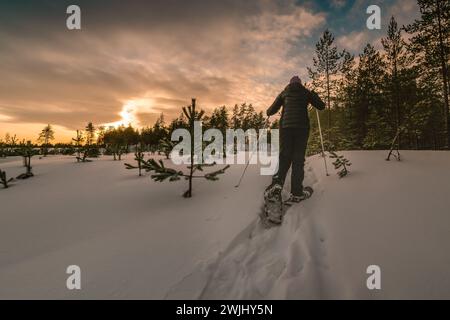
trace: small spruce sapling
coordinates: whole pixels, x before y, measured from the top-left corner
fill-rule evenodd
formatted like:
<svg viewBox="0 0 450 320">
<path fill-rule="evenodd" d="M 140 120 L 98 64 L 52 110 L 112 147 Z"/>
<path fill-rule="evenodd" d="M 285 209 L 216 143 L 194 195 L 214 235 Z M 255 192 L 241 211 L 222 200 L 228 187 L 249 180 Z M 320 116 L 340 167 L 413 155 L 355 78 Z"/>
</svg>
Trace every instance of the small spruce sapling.
<svg viewBox="0 0 450 320">
<path fill-rule="evenodd" d="M 0 183 L 2 183 L 5 189 L 9 187 L 8 183 L 9 184 L 12 180 L 13 182 L 13 178 L 7 179 L 6 172 L 1 170 L 0 168 Z"/>
<path fill-rule="evenodd" d="M 19 154 L 23 157 L 24 163 L 25 168 L 26 166 L 26 173 L 21 174 L 16 178 L 22 180 L 27 179 L 34 176 L 33 172 L 32 174 L 31 158 L 38 153 L 35 149 L 34 151 L 32 144 L 29 140 L 25 145 L 25 143 L 21 143 L 19 150 Z"/>
<path fill-rule="evenodd" d="M 142 164 L 144 160 L 144 153 L 143 149 L 140 145 L 136 145 L 135 154 L 135 159 L 133 159 L 137 161 L 137 167 L 139 171 L 139 176 L 142 176 Z M 127 169 L 134 169 L 137 168 L 127 163 L 125 163 L 126 170 Z"/>
<path fill-rule="evenodd" d="M 329 157 L 336 160 L 333 163 L 334 166 L 337 171 L 338 169 L 338 175 L 341 179 L 342 178 L 348 175 L 349 173 L 348 167 L 352 165 L 348 159 L 341 155 L 337 155 L 335 152 L 331 151 Z"/>
<path fill-rule="evenodd" d="M 77 130 L 76 133 L 76 138 L 72 138 L 72 139 L 75 144 L 76 156 L 77 162 L 80 162 L 81 156 L 82 143 L 84 140 L 83 136 L 81 131 Z"/>
<path fill-rule="evenodd" d="M 215 165 L 215 163 L 211 164 L 194 164 L 194 157 L 195 153 L 194 146 L 194 140 L 191 138 L 191 146 L 190 165 L 186 168 L 190 171 L 188 173 L 170 168 L 166 168 L 162 160 L 157 161 L 153 159 L 147 160 L 149 161 L 141 160 L 141 168 L 149 172 L 155 172 L 150 176 L 154 181 L 161 182 L 168 180 L 172 182 L 177 181 L 184 177 L 188 182 L 188 190 L 184 192 L 183 197 L 188 198 L 192 198 L 192 185 L 193 179 L 200 179 L 202 178 L 211 181 L 216 181 L 219 179 L 219 175 L 226 173 L 225 172 L 230 166 L 228 165 L 221 169 L 216 171 L 199 175 L 195 175 L 196 171 L 203 172 L 204 167 L 211 167 Z M 183 108 L 183 112 L 189 120 L 189 126 L 191 134 L 191 137 L 194 137 L 194 121 L 201 121 L 204 111 L 196 112 L 195 109 L 196 100 L 192 98 L 192 105 L 186 108 Z M 127 169 L 137 169 L 139 168 L 129 165 L 128 164 Z"/>
<path fill-rule="evenodd" d="M 88 162 L 92 162 L 93 161 L 88 159 L 88 158 L 97 157 L 99 156 L 99 151 L 97 146 L 93 144 L 94 139 L 95 135 L 95 130 L 96 130 L 92 123 L 93 122 L 89 122 L 85 129 L 85 137 L 86 143 L 83 147 L 79 147 L 79 152 L 77 158 L 77 162 L 81 162 L 84 163 Z M 77 130 L 77 140 L 78 138 L 79 133 Z"/>
<path fill-rule="evenodd" d="M 213 172 L 202 175 L 194 175 L 195 171 L 199 171 L 203 172 L 203 167 L 211 167 L 215 165 L 215 163 L 211 164 L 193 165 L 192 176 L 190 173 L 186 174 L 182 171 L 178 171 L 174 169 L 165 167 L 165 166 L 162 160 L 157 161 L 154 159 L 150 159 L 146 161 L 144 160 L 141 161 L 142 168 L 148 172 L 155 172 L 151 176 L 152 179 L 157 182 L 162 182 L 167 180 L 171 182 L 177 181 L 183 178 L 190 181 L 189 188 L 183 195 L 183 197 L 188 198 L 192 197 L 192 179 L 196 179 L 203 178 L 210 181 L 215 181 L 220 180 L 218 176 L 225 173 L 225 172 L 230 166 L 228 165 L 221 169 Z M 139 167 L 135 167 L 130 165 L 126 169 L 136 169 Z M 186 167 L 190 170 L 191 166 Z"/>
<path fill-rule="evenodd" d="M 89 160 L 88 157 L 90 157 L 90 152 L 91 150 L 89 146 L 85 146 L 82 148 L 78 149 L 80 155 L 76 157 L 78 163 L 79 162 L 85 163 L 89 162 L 92 162 L 92 160 Z"/>
</svg>

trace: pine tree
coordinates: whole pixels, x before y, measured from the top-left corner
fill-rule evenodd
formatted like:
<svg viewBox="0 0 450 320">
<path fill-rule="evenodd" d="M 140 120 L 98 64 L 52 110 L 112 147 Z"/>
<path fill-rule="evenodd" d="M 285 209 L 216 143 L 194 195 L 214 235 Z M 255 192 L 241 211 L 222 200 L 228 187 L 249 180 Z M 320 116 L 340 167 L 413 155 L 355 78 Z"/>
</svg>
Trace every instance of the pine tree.
<svg viewBox="0 0 450 320">
<path fill-rule="evenodd" d="M 331 82 L 330 99 L 328 99 L 326 69 L 327 47 L 336 48 L 332 41 L 332 35 L 322 36 L 316 47 L 316 55 L 313 68 L 308 69 L 313 80 L 310 89 L 315 89 L 326 98 L 328 110 L 323 119 L 329 116 L 333 120 L 326 132 L 325 146 L 329 149 L 390 149 L 394 140 L 394 149 L 440 149 L 449 145 L 448 125 L 450 112 L 448 107 L 450 23 L 450 2 L 441 0 L 419 0 L 421 18 L 406 27 L 399 27 L 395 19 L 391 17 L 386 36 L 382 39 L 383 51 L 379 52 L 371 45 L 365 47 L 358 62 L 345 50 L 342 54 L 335 50 L 336 65 L 339 69 L 335 75 L 330 77 Z M 317 126 L 316 116 L 310 112 L 311 131 L 308 154 L 318 151 Z M 404 30 L 410 33 L 409 37 L 404 36 Z M 400 158 L 399 151 L 396 156 Z"/>
<path fill-rule="evenodd" d="M 76 158 L 77 162 L 81 162 L 83 163 L 90 162 L 92 161 L 87 158 L 91 155 L 92 151 L 91 144 L 90 146 L 87 142 L 83 147 L 82 143 L 85 141 L 85 137 L 83 135 L 82 131 L 78 130 L 76 132 L 76 138 L 72 138 L 72 140 L 75 144 L 75 146 Z M 92 135 L 91 138 L 92 140 Z"/>
<path fill-rule="evenodd" d="M 27 179 L 34 176 L 33 172 L 32 174 L 31 158 L 38 153 L 33 147 L 30 140 L 26 142 L 22 142 L 19 147 L 19 152 L 21 156 L 22 156 L 24 161 L 24 165 L 26 168 L 26 173 L 20 174 L 17 178 L 17 179 L 22 180 Z"/>
<path fill-rule="evenodd" d="M 128 125 L 122 132 L 125 143 L 125 151 L 128 155 L 130 146 L 135 145 L 139 142 L 140 136 L 139 137 L 139 132 L 136 130 L 130 125 Z"/>
<path fill-rule="evenodd" d="M 332 163 L 337 171 L 338 169 L 338 175 L 341 179 L 342 178 L 348 175 L 349 173 L 348 167 L 352 165 L 350 161 L 343 156 L 339 155 L 334 152 L 330 152 L 330 158 L 336 160 Z"/>
<path fill-rule="evenodd" d="M 414 128 L 416 137 L 416 145 L 419 146 L 420 144 L 424 147 L 438 150 L 446 145 L 445 126 L 445 120 L 442 114 L 442 98 L 440 94 L 440 87 L 436 85 L 434 79 L 430 79 L 429 77 L 433 78 L 431 74 L 425 75 L 421 73 L 421 75 L 416 82 L 416 91 L 417 98 L 415 115 L 411 116 L 410 127 Z M 418 140 L 422 141 L 419 145 Z"/>
<path fill-rule="evenodd" d="M 254 108 L 251 104 L 247 105 L 245 102 L 244 104 L 242 104 L 240 109 L 239 114 L 241 129 L 245 130 L 246 131 L 253 128 L 253 121 L 256 113 Z"/>
<path fill-rule="evenodd" d="M 401 30 L 399 30 L 398 25 L 394 17 L 391 17 L 390 24 L 389 22 L 387 37 L 381 40 L 385 53 L 385 58 L 387 61 L 387 69 L 388 73 L 387 75 L 389 84 L 388 87 L 391 98 L 391 103 L 394 107 L 395 128 L 395 132 L 399 131 L 401 120 L 401 108 L 400 85 L 400 77 L 399 75 L 404 67 L 406 60 L 406 56 L 404 50 L 405 44 L 402 35 Z M 401 138 L 399 134 L 397 142 L 397 149 L 400 149 L 401 142 Z"/>
<path fill-rule="evenodd" d="M 384 104 L 383 85 L 383 80 L 385 75 L 383 59 L 378 51 L 371 45 L 367 44 L 363 52 L 360 56 L 360 60 L 357 72 L 357 82 L 355 95 L 357 124 L 359 128 L 357 136 L 357 144 L 362 147 L 371 149 L 386 143 L 386 141 L 379 141 L 377 131 L 387 130 L 387 123 L 378 121 L 384 120 L 383 112 L 385 112 Z"/>
<path fill-rule="evenodd" d="M 113 155 L 113 160 L 116 161 L 120 161 L 122 160 L 122 156 L 125 152 L 126 150 L 124 146 L 120 143 L 118 142 L 113 144 L 112 144 L 110 149 Z"/>
<path fill-rule="evenodd" d="M 356 134 L 356 128 L 358 128 L 355 117 L 356 114 L 355 109 L 356 75 L 356 65 L 354 56 L 345 50 L 342 52 L 342 60 L 340 65 L 339 76 L 337 79 L 337 87 L 334 107 L 332 111 L 334 121 L 334 125 L 331 131 L 333 138 L 332 143 L 325 141 L 328 150 L 338 150 L 355 148 Z M 317 127 L 315 110 L 312 110 L 311 117 L 315 125 L 314 129 L 317 130 Z M 321 142 L 315 136 L 317 143 Z"/>
<path fill-rule="evenodd" d="M 233 109 L 232 114 L 230 121 L 233 129 L 241 129 L 245 131 L 249 129 L 254 128 L 253 126 L 258 116 L 252 104 L 243 103 L 239 106 L 235 105 Z"/>
<path fill-rule="evenodd" d="M 233 108 L 232 112 L 231 121 L 231 125 L 233 129 L 243 128 L 242 127 L 240 119 L 240 109 L 238 105 L 236 104 Z"/>
<path fill-rule="evenodd" d="M 194 142 L 195 138 L 194 125 L 195 121 L 201 121 L 204 114 L 204 112 L 200 112 L 200 113 L 196 111 L 196 100 L 192 98 L 192 102 L 191 106 L 183 107 L 182 110 L 189 122 L 189 128 L 191 139 L 191 148 L 190 153 L 191 151 L 190 158 L 191 163 L 188 169 L 190 169 L 188 178 L 189 186 L 188 190 L 182 195 L 186 198 L 192 197 L 192 183 L 193 175 L 196 169 L 201 171 L 201 166 L 196 168 L 194 164 L 195 151 L 195 144 Z"/>
<path fill-rule="evenodd" d="M 335 96 L 337 87 L 337 79 L 340 69 L 340 61 L 343 54 L 338 52 L 337 48 L 334 44 L 335 39 L 331 32 L 327 29 L 323 34 L 316 45 L 316 49 L 315 51 L 316 55 L 313 59 L 313 68 L 308 68 L 309 75 L 312 80 L 312 85 L 318 94 L 326 97 L 327 111 L 327 119 L 328 141 L 331 138 L 330 133 L 332 126 L 331 112 L 332 106 L 332 102 Z"/>
<path fill-rule="evenodd" d="M 151 132 L 151 145 L 155 146 L 157 149 L 161 150 L 161 142 L 164 141 L 170 140 L 168 129 L 166 126 L 163 113 L 161 114 L 153 126 Z"/>
<path fill-rule="evenodd" d="M 81 158 L 82 162 L 92 162 L 87 160 L 88 157 L 95 158 L 99 156 L 100 152 L 97 145 L 94 144 L 95 139 L 96 129 L 92 122 L 89 122 L 87 126 L 85 128 L 85 138 L 86 142 L 84 147 L 82 151 L 82 156 Z"/>
<path fill-rule="evenodd" d="M 82 145 L 84 138 L 81 131 L 77 129 L 76 134 L 76 138 L 72 138 L 72 140 L 75 144 L 76 156 L 77 162 L 80 162 L 81 157 Z"/>
<path fill-rule="evenodd" d="M 440 94 L 442 101 L 442 113 L 444 121 L 444 131 L 446 131 L 446 142 L 447 148 L 450 148 L 450 124 L 449 89 L 449 70 L 450 48 L 450 2 L 447 0 L 418 0 L 421 15 L 420 19 L 416 20 L 412 24 L 407 26 L 407 31 L 412 35 L 411 42 L 411 49 L 415 53 L 416 63 L 420 65 L 420 73 L 422 77 L 426 77 L 428 82 L 432 82 L 434 86 L 442 88 Z"/>
<path fill-rule="evenodd" d="M 140 144 L 136 145 L 134 156 L 135 154 L 135 159 L 134 159 L 137 163 L 138 173 L 139 171 L 139 176 L 142 176 L 142 164 L 144 160 L 144 153 L 142 148 Z M 127 169 L 135 169 L 136 167 L 131 165 L 127 163 L 125 163 L 126 170 Z"/>
<path fill-rule="evenodd" d="M 215 181 L 219 179 L 219 175 L 224 174 L 225 172 L 230 166 L 228 165 L 219 170 L 201 175 L 195 175 L 196 172 L 203 172 L 204 168 L 213 166 L 216 164 L 195 164 L 194 135 L 194 125 L 195 121 L 201 121 L 204 115 L 204 111 L 196 111 L 196 100 L 192 98 L 192 103 L 189 107 L 182 107 L 183 113 L 189 122 L 189 130 L 191 135 L 190 164 L 187 168 L 190 172 L 186 173 L 170 168 L 166 168 L 162 160 L 156 161 L 155 159 L 141 160 L 141 167 L 148 172 L 153 172 L 151 177 L 154 181 L 161 182 L 168 180 L 172 182 L 180 180 L 181 178 L 185 178 L 188 182 L 188 189 L 182 196 L 186 198 L 191 198 L 193 194 L 193 180 L 201 178 L 212 181 Z M 136 169 L 140 168 L 131 165 L 127 165 L 127 169 Z"/>
<path fill-rule="evenodd" d="M 126 139 L 125 130 L 124 126 L 120 126 L 117 128 L 111 127 L 105 132 L 104 137 L 104 142 L 106 146 L 107 153 L 113 155 L 113 160 L 115 161 L 119 160 L 120 162 L 122 156 L 125 151 L 126 147 Z"/>
<path fill-rule="evenodd" d="M 105 142 L 104 141 L 104 137 L 106 130 L 105 126 L 99 126 L 97 129 L 97 145 L 100 146 L 104 146 Z"/>
<path fill-rule="evenodd" d="M 214 109 L 209 119 L 205 124 L 205 128 L 212 128 L 220 130 L 223 135 L 225 136 L 227 128 L 229 127 L 228 111 L 226 107 L 222 105 L 222 107 Z"/>
<path fill-rule="evenodd" d="M 43 129 L 42 130 L 40 134 L 39 133 L 38 142 L 42 142 L 42 146 L 43 156 L 46 157 L 48 153 L 48 149 L 49 143 L 51 140 L 54 140 L 54 131 L 50 124 L 49 124 Z"/>
<path fill-rule="evenodd" d="M 92 122 L 89 122 L 85 129 L 86 144 L 89 148 L 93 143 L 94 139 L 96 130 Z"/>
<path fill-rule="evenodd" d="M 167 137 L 170 137 L 171 134 L 174 130 L 179 129 L 189 129 L 189 124 L 183 112 L 182 111 L 178 118 L 173 119 L 167 129 Z M 156 140 L 159 141 L 161 140 Z"/>
</svg>

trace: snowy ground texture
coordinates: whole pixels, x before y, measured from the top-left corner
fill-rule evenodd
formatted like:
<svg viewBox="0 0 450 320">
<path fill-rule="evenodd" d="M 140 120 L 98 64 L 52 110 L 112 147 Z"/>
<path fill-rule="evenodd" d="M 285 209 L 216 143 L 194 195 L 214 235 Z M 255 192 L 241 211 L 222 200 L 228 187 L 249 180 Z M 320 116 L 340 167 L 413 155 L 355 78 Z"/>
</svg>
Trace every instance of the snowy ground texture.
<svg viewBox="0 0 450 320">
<path fill-rule="evenodd" d="M 258 166 L 251 166 L 240 189 L 234 188 L 244 166 L 234 166 L 217 182 L 195 181 L 193 199 L 184 199 L 180 196 L 186 188 L 186 182 L 156 184 L 148 176 L 138 177 L 136 171 L 125 170 L 123 163 L 104 157 L 91 163 L 78 164 L 70 157 L 34 158 L 33 170 L 36 176 L 27 181 L 14 182 L 10 189 L 0 189 L 0 299 L 25 298 L 92 299 L 179 299 L 345 299 L 450 298 L 450 152 L 403 152 L 403 162 L 384 162 L 386 152 L 344 152 L 353 164 L 350 175 L 341 180 L 334 174 L 325 178 L 321 157 L 308 158 L 306 182 L 316 190 L 312 199 L 289 209 L 282 227 L 266 230 L 257 222 L 263 191 L 271 178 L 260 176 Z M 66 268 L 70 265 L 80 265 L 82 273 L 82 291 L 66 290 Z M 366 286 L 366 268 L 370 265 L 381 266 L 381 291 L 369 291 Z M 0 159 L 0 166 L 11 177 L 23 172 L 20 159 Z"/>
</svg>

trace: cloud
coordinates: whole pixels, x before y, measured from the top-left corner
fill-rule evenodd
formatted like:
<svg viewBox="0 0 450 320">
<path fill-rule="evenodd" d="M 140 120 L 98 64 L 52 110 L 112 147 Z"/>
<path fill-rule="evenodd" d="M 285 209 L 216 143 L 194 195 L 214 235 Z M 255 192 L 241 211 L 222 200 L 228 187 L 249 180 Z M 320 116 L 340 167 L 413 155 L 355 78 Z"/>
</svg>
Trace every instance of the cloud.
<svg viewBox="0 0 450 320">
<path fill-rule="evenodd" d="M 249 102 L 265 108 L 288 79 L 287 74 L 296 73 L 305 66 L 301 54 L 293 55 L 294 47 L 324 24 L 325 16 L 321 13 L 313 13 L 291 1 L 280 4 L 261 1 L 224 1 L 230 6 L 194 1 L 188 5 L 177 1 L 153 2 L 135 1 L 131 6 L 112 0 L 104 10 L 93 11 L 98 4 L 81 3 L 83 22 L 81 31 L 71 32 L 61 27 L 54 28 L 59 20 L 51 17 L 43 21 L 29 15 L 29 23 L 21 26 L 10 20 L 6 21 L 7 28 L 0 31 L 6 45 L 0 49 L 0 66 L 4 78 L 9 80 L 0 82 L 0 113 L 5 127 L 9 123 L 55 123 L 72 130 L 83 127 L 88 120 L 100 124 L 117 122 L 127 104 L 148 99 L 149 103 L 137 106 L 127 112 L 132 113 L 138 125 L 145 126 L 163 111 L 168 118 L 178 116 L 181 107 L 187 105 L 192 97 L 197 97 L 201 108 L 209 109 L 220 105 Z"/>
<path fill-rule="evenodd" d="M 392 15 L 395 17 L 400 27 L 407 24 L 411 23 L 420 16 L 420 11 L 416 0 L 405 0 L 403 1 L 397 1 L 392 4 L 387 10 L 391 15 L 386 15 L 385 20 L 387 23 L 390 19 Z"/>
<path fill-rule="evenodd" d="M 330 2 L 332 7 L 335 8 L 340 8 L 344 7 L 347 3 L 347 1 L 345 0 L 331 0 Z"/>
<path fill-rule="evenodd" d="M 139 125 L 149 125 L 163 112 L 168 120 L 180 114 L 180 108 L 190 103 L 191 97 L 197 97 L 200 108 L 209 109 L 219 106 L 245 102 L 252 103 L 259 109 L 267 107 L 293 74 L 299 74 L 303 79 L 307 77 L 306 67 L 311 65 L 314 46 L 325 27 L 334 27 L 340 49 L 354 50 L 357 54 L 367 42 L 377 41 L 384 32 L 370 32 L 365 27 L 365 2 L 336 0 L 331 2 L 332 11 L 320 10 L 331 7 L 313 5 L 311 1 L 279 0 L 229 0 L 217 1 L 195 0 L 161 0 L 124 2 L 117 0 L 77 1 L 82 9 L 82 31 L 68 31 L 65 27 L 65 8 L 73 1 L 61 0 L 57 2 L 43 1 L 38 7 L 26 1 L 0 3 L 0 40 L 0 68 L 2 75 L 0 86 L 0 135 L 19 128 L 18 124 L 57 124 L 69 131 L 81 128 L 89 121 L 99 124 L 115 123 L 121 120 L 124 111 Z M 415 13 L 414 0 L 402 1 L 387 1 L 383 8 L 383 18 L 388 21 L 391 12 L 399 16 L 399 23 L 404 23 Z"/>
<path fill-rule="evenodd" d="M 382 50 L 381 38 L 386 37 L 387 30 L 391 17 L 394 16 L 400 28 L 402 25 L 410 23 L 419 16 L 419 9 L 416 0 L 396 0 L 394 1 L 375 1 L 374 4 L 378 4 L 381 8 L 382 30 L 368 30 L 365 23 L 368 16 L 364 11 L 371 2 L 367 1 L 356 1 L 345 17 L 349 24 L 354 24 L 356 20 L 359 24 L 359 28 L 352 28 L 355 30 L 349 31 L 346 28 L 342 35 L 337 37 L 337 43 L 341 49 L 346 49 L 355 54 L 359 54 L 368 42 L 371 44 L 378 50 Z M 407 36 L 404 32 L 403 37 Z"/>
<path fill-rule="evenodd" d="M 365 31 L 355 31 L 346 35 L 339 37 L 336 41 L 339 47 L 340 48 L 348 50 L 346 51 L 356 52 L 360 52 L 363 47 L 368 43 L 370 35 Z"/>
</svg>

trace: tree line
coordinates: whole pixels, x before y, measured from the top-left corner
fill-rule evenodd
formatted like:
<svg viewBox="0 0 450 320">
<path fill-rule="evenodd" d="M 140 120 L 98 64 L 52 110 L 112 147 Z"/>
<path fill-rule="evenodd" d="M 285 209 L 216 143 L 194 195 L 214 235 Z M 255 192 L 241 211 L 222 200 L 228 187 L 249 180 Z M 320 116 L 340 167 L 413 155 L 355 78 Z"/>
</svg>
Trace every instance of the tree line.
<svg viewBox="0 0 450 320">
<path fill-rule="evenodd" d="M 337 48 L 333 34 L 327 29 L 316 45 L 315 55 L 311 66 L 308 70 L 311 81 L 307 86 L 319 93 L 327 105 L 327 110 L 320 118 L 325 130 L 325 136 L 328 149 L 389 149 L 393 142 L 398 149 L 447 149 L 450 145 L 449 81 L 450 37 L 450 2 L 443 0 L 418 0 L 421 17 L 408 25 L 400 27 L 393 16 L 390 20 L 386 36 L 381 39 L 382 49 L 378 51 L 372 44 L 367 44 L 357 58 L 345 50 Z M 311 149 L 319 149 L 318 134 L 311 134 Z M 317 131 L 317 123 L 315 115 L 311 114 L 313 128 Z"/>
<path fill-rule="evenodd" d="M 129 153 L 131 149 L 135 150 L 137 145 L 142 151 L 162 153 L 168 157 L 174 144 L 171 140 L 171 133 L 176 129 L 190 129 L 189 119 L 182 111 L 179 116 L 167 123 L 162 113 L 153 125 L 139 129 L 135 128 L 131 125 L 114 127 L 96 126 L 90 121 L 83 130 L 77 130 L 76 134 L 71 143 L 51 143 L 55 138 L 55 133 L 51 125 L 45 126 L 39 134 L 36 145 L 29 141 L 18 141 L 17 137 L 7 134 L 4 139 L 0 139 L 0 156 L 10 156 L 19 155 L 21 145 L 30 145 L 34 148 L 39 150 L 41 155 L 45 156 L 49 154 L 77 155 L 81 162 L 89 158 L 96 157 L 102 153 L 106 155 L 112 155 L 119 160 L 124 153 Z M 219 129 L 225 136 L 225 131 L 230 128 L 247 130 L 253 128 L 264 128 L 266 119 L 262 111 L 257 112 L 251 104 L 244 103 L 240 105 L 235 105 L 230 112 L 226 106 L 217 107 L 210 113 L 200 110 L 204 130 L 212 128 Z M 273 126 L 278 124 L 274 121 Z"/>
<path fill-rule="evenodd" d="M 357 57 L 337 47 L 333 34 L 327 29 L 317 43 L 314 57 L 308 70 L 310 79 L 305 85 L 318 93 L 326 103 L 326 112 L 319 115 L 323 124 L 326 150 L 388 149 L 395 145 L 396 149 L 448 149 L 450 145 L 449 74 L 450 44 L 450 2 L 445 0 L 418 0 L 421 16 L 409 25 L 399 26 L 394 16 L 390 20 L 387 33 L 381 40 L 382 49 L 378 50 L 371 44 L 367 44 Z M 44 156 L 49 153 L 76 154 L 81 160 L 98 155 L 100 150 L 119 159 L 123 153 L 128 153 L 131 146 L 139 145 L 144 151 L 170 153 L 173 144 L 170 140 L 171 133 L 178 128 L 190 128 L 186 114 L 182 113 L 167 124 L 162 114 L 153 125 L 139 130 L 130 126 L 108 127 L 96 127 L 91 123 L 77 133 L 70 144 L 51 144 L 55 133 L 50 125 L 46 126 L 39 135 L 38 144 L 34 145 Z M 204 129 L 215 128 L 225 133 L 226 129 L 258 129 L 264 126 L 266 119 L 263 112 L 257 112 L 251 104 L 244 103 L 230 108 L 224 106 L 216 108 L 208 115 L 202 109 Z M 310 110 L 311 130 L 308 153 L 317 153 L 320 149 L 317 120 L 314 110 Z M 16 136 L 7 135 L 4 140 L 0 139 L 0 156 L 14 155 L 19 144 L 25 145 L 25 141 L 18 142 Z M 276 120 L 271 123 L 271 128 L 277 128 L 280 123 Z"/>
</svg>

